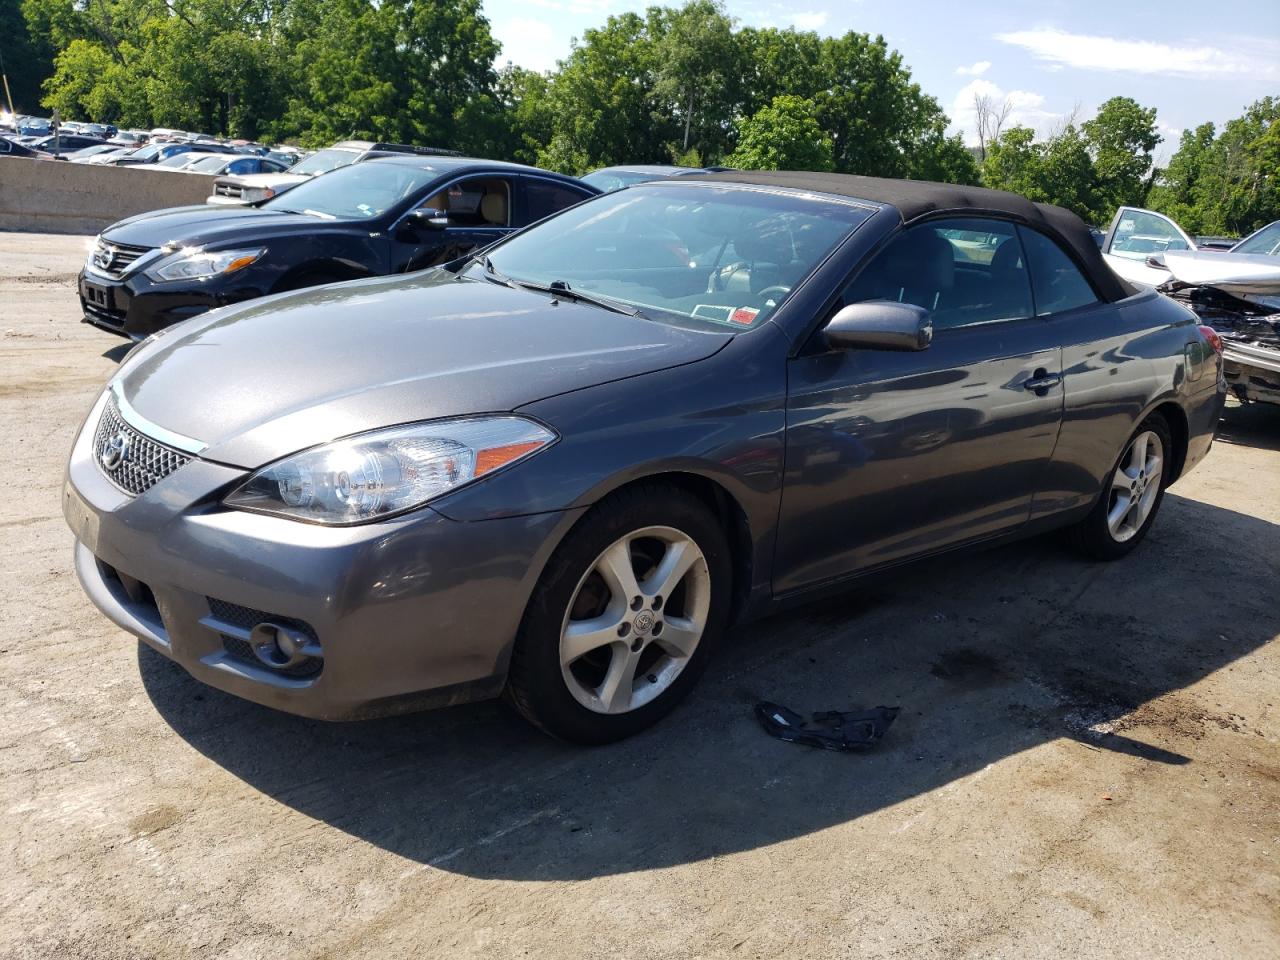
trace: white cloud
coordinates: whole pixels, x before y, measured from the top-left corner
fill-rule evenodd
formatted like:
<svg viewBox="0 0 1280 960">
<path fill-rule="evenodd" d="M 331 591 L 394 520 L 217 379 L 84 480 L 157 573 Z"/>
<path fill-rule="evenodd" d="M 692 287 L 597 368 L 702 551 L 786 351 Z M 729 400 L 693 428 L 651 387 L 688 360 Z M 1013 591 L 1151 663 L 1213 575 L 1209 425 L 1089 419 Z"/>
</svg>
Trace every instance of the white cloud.
<svg viewBox="0 0 1280 960">
<path fill-rule="evenodd" d="M 1011 109 L 1005 124 L 1005 129 L 1020 125 L 1031 127 L 1041 133 L 1051 129 L 1062 119 L 1062 115 L 1044 108 L 1045 96 L 1031 91 L 1015 89 L 1007 92 L 990 80 L 976 78 L 955 93 L 949 113 L 953 129 L 957 129 L 963 134 L 966 144 L 973 146 L 977 145 L 975 106 L 974 101 L 976 96 L 987 96 L 996 104 L 1003 102 L 1008 103 Z"/>
<path fill-rule="evenodd" d="M 1067 66 L 1085 70 L 1162 75 L 1197 76 L 1263 72 L 1265 76 L 1280 73 L 1274 63 L 1260 62 L 1241 55 L 1239 51 L 1228 51 L 1212 46 L 1191 44 L 1177 45 L 1144 40 L 1134 40 L 1071 33 L 1055 28 L 1045 28 L 997 34 L 996 39 L 1004 43 L 1023 48 L 1036 58 L 1058 67 Z"/>
<path fill-rule="evenodd" d="M 529 18 L 510 18 L 493 24 L 493 33 L 502 48 L 496 61 L 500 66 L 509 61 L 526 68 L 541 71 L 554 69 L 558 58 L 568 56 L 567 46 L 558 41 L 555 30 L 548 24 L 540 20 Z"/>
<path fill-rule="evenodd" d="M 829 15 L 824 11 L 797 12 L 792 19 L 795 26 L 802 30 L 818 30 L 826 24 Z"/>
<path fill-rule="evenodd" d="M 957 75 L 980 76 L 988 71 L 992 67 L 992 62 L 983 60 L 976 62 L 970 66 L 960 66 L 955 71 Z"/>
</svg>

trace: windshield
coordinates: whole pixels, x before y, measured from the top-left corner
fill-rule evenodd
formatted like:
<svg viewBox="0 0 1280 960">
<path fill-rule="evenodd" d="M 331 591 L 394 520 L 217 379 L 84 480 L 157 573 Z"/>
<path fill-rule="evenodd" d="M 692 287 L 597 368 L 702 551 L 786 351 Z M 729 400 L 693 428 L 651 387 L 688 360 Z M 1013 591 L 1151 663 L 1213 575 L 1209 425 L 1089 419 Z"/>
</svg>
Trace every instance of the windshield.
<svg viewBox="0 0 1280 960">
<path fill-rule="evenodd" d="M 189 152 L 187 153 L 181 153 L 173 155 L 159 162 L 156 166 L 161 167 L 173 168 L 184 167 L 191 162 Z"/>
<path fill-rule="evenodd" d="M 263 208 L 305 213 L 327 219 L 366 220 L 380 215 L 439 178 L 439 173 L 430 167 L 372 161 L 347 166 L 304 182 L 265 204 Z"/>
<path fill-rule="evenodd" d="M 320 151 L 301 161 L 291 168 L 289 172 L 295 174 L 313 175 L 328 172 L 352 164 L 360 155 L 354 151 L 330 149 Z"/>
<path fill-rule="evenodd" d="M 130 155 L 134 159 L 144 161 L 148 161 L 160 153 L 164 145 L 153 144 L 139 148 Z"/>
<path fill-rule="evenodd" d="M 579 179 L 603 192 L 609 192 L 638 183 L 647 182 L 665 178 L 665 174 L 603 169 L 585 175 Z"/>
<path fill-rule="evenodd" d="M 1280 221 L 1276 221 L 1261 229 L 1251 236 L 1240 242 L 1231 252 L 1238 253 L 1280 256 Z"/>
<path fill-rule="evenodd" d="M 1168 251 L 1187 250 L 1191 247 L 1169 218 L 1144 210 L 1124 209 L 1114 229 L 1114 236 L 1108 253 L 1128 259 L 1145 261 L 1149 255 Z"/>
<path fill-rule="evenodd" d="M 800 281 L 809 275 L 831 250 L 869 216 L 868 211 L 851 203 L 728 185 L 683 186 L 660 181 L 596 198 L 523 232 L 490 251 L 489 265 L 502 278 L 544 286 L 557 282 L 567 283 L 570 290 L 599 296 L 636 308 L 650 318 L 696 327 L 719 325 L 743 330 L 763 323 Z"/>
<path fill-rule="evenodd" d="M 204 157 L 190 163 L 188 169 L 194 171 L 215 171 L 219 170 L 229 162 L 229 158 L 223 154 L 216 156 L 212 156 Z"/>
</svg>

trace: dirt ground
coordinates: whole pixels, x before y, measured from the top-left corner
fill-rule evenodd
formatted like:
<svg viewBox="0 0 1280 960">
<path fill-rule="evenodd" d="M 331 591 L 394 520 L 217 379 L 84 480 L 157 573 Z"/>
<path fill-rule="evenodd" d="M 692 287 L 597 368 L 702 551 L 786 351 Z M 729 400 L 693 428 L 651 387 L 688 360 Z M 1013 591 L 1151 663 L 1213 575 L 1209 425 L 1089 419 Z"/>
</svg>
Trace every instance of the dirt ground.
<svg viewBox="0 0 1280 960">
<path fill-rule="evenodd" d="M 373 958 L 392 957 L 789 958 L 1276 957 L 1280 951 L 1280 408 L 1230 408 L 1209 460 L 1171 489 L 1150 539 L 1125 562 L 1086 565 L 1049 538 L 919 567 L 844 600 L 794 612 L 738 631 L 688 703 L 655 730 L 615 747 L 583 751 L 533 733 L 494 703 L 356 725 L 327 725 L 282 715 L 205 688 L 99 616 L 77 586 L 59 500 L 62 466 L 76 427 L 126 349 L 121 341 L 79 323 L 73 284 L 86 239 L 3 233 L 0 246 L 0 677 L 0 956 L 16 958 Z M 750 713 L 762 697 L 802 710 L 900 704 L 903 713 L 878 751 L 865 755 L 830 754 L 769 739 Z"/>
</svg>

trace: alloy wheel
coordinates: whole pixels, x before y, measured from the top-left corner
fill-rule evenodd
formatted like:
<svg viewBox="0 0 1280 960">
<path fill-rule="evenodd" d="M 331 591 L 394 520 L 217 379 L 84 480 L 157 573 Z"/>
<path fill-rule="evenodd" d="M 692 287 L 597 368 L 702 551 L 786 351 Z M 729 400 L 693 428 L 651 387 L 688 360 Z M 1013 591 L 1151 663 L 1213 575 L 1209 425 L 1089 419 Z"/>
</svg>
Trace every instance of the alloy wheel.
<svg viewBox="0 0 1280 960">
<path fill-rule="evenodd" d="M 1160 492 L 1163 473 L 1163 444 L 1158 434 L 1149 430 L 1139 434 L 1131 441 L 1113 475 L 1108 499 L 1107 526 L 1115 542 L 1125 542 L 1137 534 L 1150 515 Z"/>
<path fill-rule="evenodd" d="M 705 557 L 693 538 L 673 527 L 653 526 L 627 533 L 602 551 L 580 580 L 572 596 L 561 627 L 560 661 L 563 678 L 575 699 L 587 709 L 604 714 L 621 714 L 643 707 L 669 689 L 691 659 L 706 628 L 710 606 L 711 579 Z"/>
</svg>

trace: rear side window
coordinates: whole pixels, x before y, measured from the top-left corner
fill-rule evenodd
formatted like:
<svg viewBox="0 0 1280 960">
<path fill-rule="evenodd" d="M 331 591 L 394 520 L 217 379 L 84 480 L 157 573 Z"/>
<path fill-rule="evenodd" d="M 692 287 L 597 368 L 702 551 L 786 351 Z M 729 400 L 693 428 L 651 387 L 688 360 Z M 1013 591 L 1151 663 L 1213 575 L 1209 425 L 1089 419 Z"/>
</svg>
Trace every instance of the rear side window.
<svg viewBox="0 0 1280 960">
<path fill-rule="evenodd" d="M 527 179 L 523 182 L 526 201 L 526 223 L 534 223 L 586 198 L 587 194 L 567 185 L 534 179 Z"/>
<path fill-rule="evenodd" d="M 1030 317 L 1033 313 L 1029 275 L 1021 244 L 1012 223 L 974 218 L 931 221 L 903 231 L 866 266 L 844 292 L 844 303 L 883 300 L 913 303 L 930 311 L 936 329 L 957 328 Z"/>
<path fill-rule="evenodd" d="M 1070 258 L 1054 240 L 1032 229 L 1019 227 L 1018 231 L 1022 240 L 1029 267 L 1037 315 L 1043 316 L 1062 312 L 1098 302 L 1098 298 L 1089 283 Z"/>
</svg>

